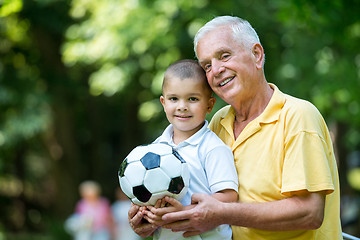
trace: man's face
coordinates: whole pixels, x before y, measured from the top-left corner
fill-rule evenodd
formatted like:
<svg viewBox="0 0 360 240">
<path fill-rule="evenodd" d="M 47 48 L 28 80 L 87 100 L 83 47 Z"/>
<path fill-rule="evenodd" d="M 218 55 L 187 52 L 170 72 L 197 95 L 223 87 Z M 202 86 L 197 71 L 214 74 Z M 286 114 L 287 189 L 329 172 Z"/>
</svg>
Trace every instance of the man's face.
<svg viewBox="0 0 360 240">
<path fill-rule="evenodd" d="M 197 47 L 197 55 L 200 63 L 206 72 L 207 77 L 209 84 L 215 93 L 225 101 L 231 105 L 235 102 L 243 101 L 249 99 L 254 94 L 257 89 L 252 85 L 255 81 L 256 75 L 255 57 L 252 53 L 251 49 L 246 49 L 234 39 L 230 28 L 225 26 L 221 26 L 205 34 L 200 40 Z"/>
</svg>

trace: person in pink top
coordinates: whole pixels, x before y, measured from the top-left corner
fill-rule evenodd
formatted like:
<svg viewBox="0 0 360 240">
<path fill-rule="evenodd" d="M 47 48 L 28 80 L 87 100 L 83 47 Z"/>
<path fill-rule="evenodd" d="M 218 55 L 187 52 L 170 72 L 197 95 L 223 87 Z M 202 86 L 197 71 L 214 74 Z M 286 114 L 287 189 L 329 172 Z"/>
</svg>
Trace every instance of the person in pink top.
<svg viewBox="0 0 360 240">
<path fill-rule="evenodd" d="M 81 198 L 76 205 L 75 212 L 73 215 L 74 220 L 70 227 L 75 240 L 110 240 L 111 238 L 113 226 L 113 221 L 110 204 L 108 200 L 100 195 L 101 193 L 101 189 L 99 184 L 93 181 L 86 181 L 81 183 L 79 187 Z"/>
</svg>

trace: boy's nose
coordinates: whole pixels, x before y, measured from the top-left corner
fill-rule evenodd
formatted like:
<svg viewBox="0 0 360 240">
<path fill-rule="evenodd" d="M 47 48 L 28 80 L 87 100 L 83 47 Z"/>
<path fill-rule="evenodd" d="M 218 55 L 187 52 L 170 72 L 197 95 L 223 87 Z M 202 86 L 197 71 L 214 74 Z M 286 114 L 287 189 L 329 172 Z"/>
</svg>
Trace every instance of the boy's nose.
<svg viewBox="0 0 360 240">
<path fill-rule="evenodd" d="M 179 103 L 177 107 L 178 110 L 180 111 L 184 111 L 188 110 L 187 104 L 183 101 L 179 101 Z"/>
</svg>

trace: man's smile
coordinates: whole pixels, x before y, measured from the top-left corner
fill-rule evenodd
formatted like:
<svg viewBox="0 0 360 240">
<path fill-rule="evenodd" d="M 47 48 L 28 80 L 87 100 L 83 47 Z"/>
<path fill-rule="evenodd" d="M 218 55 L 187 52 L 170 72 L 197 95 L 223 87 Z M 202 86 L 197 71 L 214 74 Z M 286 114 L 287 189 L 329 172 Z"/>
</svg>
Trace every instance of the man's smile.
<svg viewBox="0 0 360 240">
<path fill-rule="evenodd" d="M 231 77 L 227 78 L 223 81 L 220 83 L 219 84 L 220 88 L 221 87 L 225 85 L 233 79 L 235 77 Z"/>
</svg>

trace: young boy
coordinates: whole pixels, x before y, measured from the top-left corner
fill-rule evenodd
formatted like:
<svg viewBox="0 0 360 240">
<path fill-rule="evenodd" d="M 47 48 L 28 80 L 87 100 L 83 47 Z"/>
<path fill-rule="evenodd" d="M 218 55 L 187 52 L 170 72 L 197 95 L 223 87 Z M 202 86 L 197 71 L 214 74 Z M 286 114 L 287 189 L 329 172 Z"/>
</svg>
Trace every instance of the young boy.
<svg viewBox="0 0 360 240">
<path fill-rule="evenodd" d="M 191 195 L 194 193 L 203 193 L 210 194 L 215 198 L 219 200 L 228 202 L 237 201 L 238 197 L 238 179 L 231 150 L 212 131 L 207 128 L 208 123 L 205 119 L 206 114 L 211 112 L 216 100 L 212 95 L 212 91 L 207 82 L 205 72 L 197 62 L 193 60 L 181 60 L 170 65 L 165 74 L 162 89 L 163 94 L 160 99 L 168 120 L 170 124 L 159 138 L 153 142 L 164 142 L 175 148 L 188 164 L 190 172 L 190 182 L 188 191 L 186 195 L 177 206 L 168 207 L 168 209 L 179 210 L 187 208 L 191 208 Z M 229 225 L 222 225 L 212 230 L 186 239 L 231 239 L 232 235 L 231 229 Z M 171 230 L 159 227 L 154 234 L 154 239 L 183 239 L 181 232 L 172 232 Z M 144 217 L 152 224 L 156 224 L 160 222 L 161 216 L 156 215 L 158 207 L 164 207 L 164 201 L 158 201 L 157 206 L 153 207 L 149 206 Z"/>
</svg>

